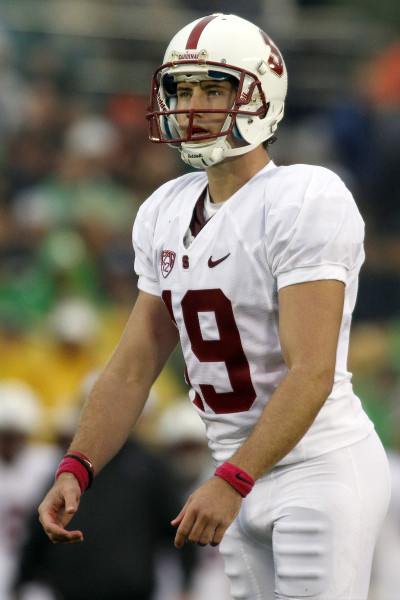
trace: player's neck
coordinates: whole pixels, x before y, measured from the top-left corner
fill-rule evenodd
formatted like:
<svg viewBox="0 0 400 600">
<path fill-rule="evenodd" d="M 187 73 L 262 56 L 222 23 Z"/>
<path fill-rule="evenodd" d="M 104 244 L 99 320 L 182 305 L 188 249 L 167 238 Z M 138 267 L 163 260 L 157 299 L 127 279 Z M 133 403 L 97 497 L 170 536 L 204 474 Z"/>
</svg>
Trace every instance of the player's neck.
<svg viewBox="0 0 400 600">
<path fill-rule="evenodd" d="M 261 145 L 252 151 L 240 156 L 227 159 L 220 163 L 206 169 L 209 185 L 209 190 L 212 202 L 217 203 L 227 200 L 252 178 L 255 174 L 265 167 L 270 161 L 268 154 Z"/>
</svg>

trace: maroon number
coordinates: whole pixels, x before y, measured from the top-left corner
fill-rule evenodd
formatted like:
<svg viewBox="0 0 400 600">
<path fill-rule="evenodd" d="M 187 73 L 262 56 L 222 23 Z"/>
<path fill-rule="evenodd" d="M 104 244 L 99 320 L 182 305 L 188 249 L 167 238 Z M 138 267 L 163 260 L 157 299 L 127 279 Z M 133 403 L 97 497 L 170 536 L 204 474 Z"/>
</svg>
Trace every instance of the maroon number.
<svg viewBox="0 0 400 600">
<path fill-rule="evenodd" d="M 207 404 L 216 414 L 222 414 L 248 411 L 257 397 L 251 380 L 249 364 L 243 349 L 239 332 L 235 320 L 231 302 L 220 289 L 210 289 L 208 290 L 189 290 L 185 295 L 182 301 L 182 310 L 186 328 L 193 352 L 200 362 L 224 362 L 227 370 L 232 389 L 230 392 L 217 392 L 213 386 L 208 384 L 200 384 L 200 388 Z M 214 312 L 219 334 L 219 340 L 205 340 L 202 335 L 199 318 L 199 312 Z M 195 403 L 202 409 L 202 403 L 198 394 Z"/>
</svg>

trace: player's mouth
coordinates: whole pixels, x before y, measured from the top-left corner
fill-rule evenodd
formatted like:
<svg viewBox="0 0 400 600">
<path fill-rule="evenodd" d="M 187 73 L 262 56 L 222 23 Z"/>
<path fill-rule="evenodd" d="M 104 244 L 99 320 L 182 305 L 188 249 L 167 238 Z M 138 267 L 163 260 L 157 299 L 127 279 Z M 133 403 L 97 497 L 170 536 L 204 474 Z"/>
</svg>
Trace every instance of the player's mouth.
<svg viewBox="0 0 400 600">
<path fill-rule="evenodd" d="M 191 135 L 194 136 L 206 135 L 209 133 L 208 130 L 198 126 L 193 126 L 192 129 Z"/>
<path fill-rule="evenodd" d="M 192 127 L 188 126 L 181 127 L 182 135 L 186 137 L 189 143 L 200 143 L 204 140 L 208 140 L 212 132 L 208 129 L 199 125 L 193 125 Z"/>
</svg>

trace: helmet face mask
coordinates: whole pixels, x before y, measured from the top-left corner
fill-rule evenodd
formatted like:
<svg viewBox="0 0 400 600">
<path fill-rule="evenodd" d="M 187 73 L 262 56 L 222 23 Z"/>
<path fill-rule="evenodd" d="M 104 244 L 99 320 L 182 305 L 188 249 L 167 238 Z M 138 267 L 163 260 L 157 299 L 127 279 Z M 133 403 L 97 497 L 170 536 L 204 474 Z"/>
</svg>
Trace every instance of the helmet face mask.
<svg viewBox="0 0 400 600">
<path fill-rule="evenodd" d="M 151 141 L 165 143 L 179 148 L 183 160 L 194 167 L 202 168 L 216 164 L 227 157 L 247 153 L 272 136 L 283 114 L 287 83 L 286 69 L 279 51 L 270 38 L 254 24 L 233 15 L 212 15 L 191 23 L 177 33 L 167 48 L 163 64 L 156 70 L 152 80 L 150 104 L 147 116 L 149 123 L 149 136 Z M 177 86 L 178 82 L 197 83 L 206 80 L 228 80 L 234 82 L 236 94 L 232 105 L 224 108 L 200 108 L 178 109 Z M 195 116 L 201 114 L 203 118 L 214 113 L 227 116 L 219 132 L 194 132 Z M 187 124 L 181 131 L 178 122 L 179 115 L 186 115 Z"/>
<path fill-rule="evenodd" d="M 149 130 L 150 141 L 173 144 L 210 139 L 230 135 L 236 124 L 237 115 L 243 115 L 250 120 L 252 116 L 262 117 L 269 109 L 259 80 L 250 72 L 239 70 L 232 66 L 209 62 L 203 64 L 207 69 L 207 75 L 197 72 L 199 67 L 198 63 L 189 63 L 192 67 L 189 74 L 183 76 L 188 83 L 206 80 L 221 79 L 218 74 L 225 75 L 223 79 L 234 80 L 236 85 L 236 97 L 232 107 L 225 109 L 179 109 L 171 107 L 177 105 L 176 95 L 163 93 L 162 78 L 171 77 L 170 71 L 182 65 L 186 71 L 189 65 L 187 61 L 180 61 L 176 63 L 166 63 L 158 68 L 153 77 L 149 112 L 147 117 L 150 123 Z M 200 112 L 202 114 L 225 114 L 227 118 L 223 127 L 219 133 L 206 133 L 202 135 L 196 134 L 195 141 L 192 136 L 194 115 Z M 189 115 L 188 125 L 184 136 L 180 130 L 176 116 L 182 114 Z M 224 66 L 224 72 L 215 71 L 214 68 Z M 253 105 L 255 97 L 259 98 L 258 107 Z M 244 90 L 246 81 L 247 92 Z M 236 76 L 231 74 L 235 72 Z"/>
</svg>

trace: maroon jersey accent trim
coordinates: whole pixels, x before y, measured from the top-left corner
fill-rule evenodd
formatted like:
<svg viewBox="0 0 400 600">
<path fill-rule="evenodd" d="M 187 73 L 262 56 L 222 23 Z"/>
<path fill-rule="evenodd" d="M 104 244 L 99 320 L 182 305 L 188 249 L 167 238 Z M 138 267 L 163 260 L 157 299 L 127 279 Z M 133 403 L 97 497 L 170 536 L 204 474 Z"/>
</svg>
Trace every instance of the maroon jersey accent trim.
<svg viewBox="0 0 400 600">
<path fill-rule="evenodd" d="M 171 290 L 164 290 L 161 297 L 165 304 L 167 308 L 171 318 L 175 325 L 177 325 L 174 314 L 172 306 L 172 294 Z"/>
<path fill-rule="evenodd" d="M 206 190 L 204 190 L 197 201 L 194 208 L 191 221 L 189 226 L 193 237 L 196 237 L 200 231 L 204 226 L 207 222 L 204 217 L 204 203 L 206 192 Z"/>
<path fill-rule="evenodd" d="M 216 15 L 211 15 L 201 19 L 193 29 L 189 36 L 185 49 L 197 49 L 197 45 L 200 37 L 205 28 L 209 22 L 216 18 Z"/>
</svg>

